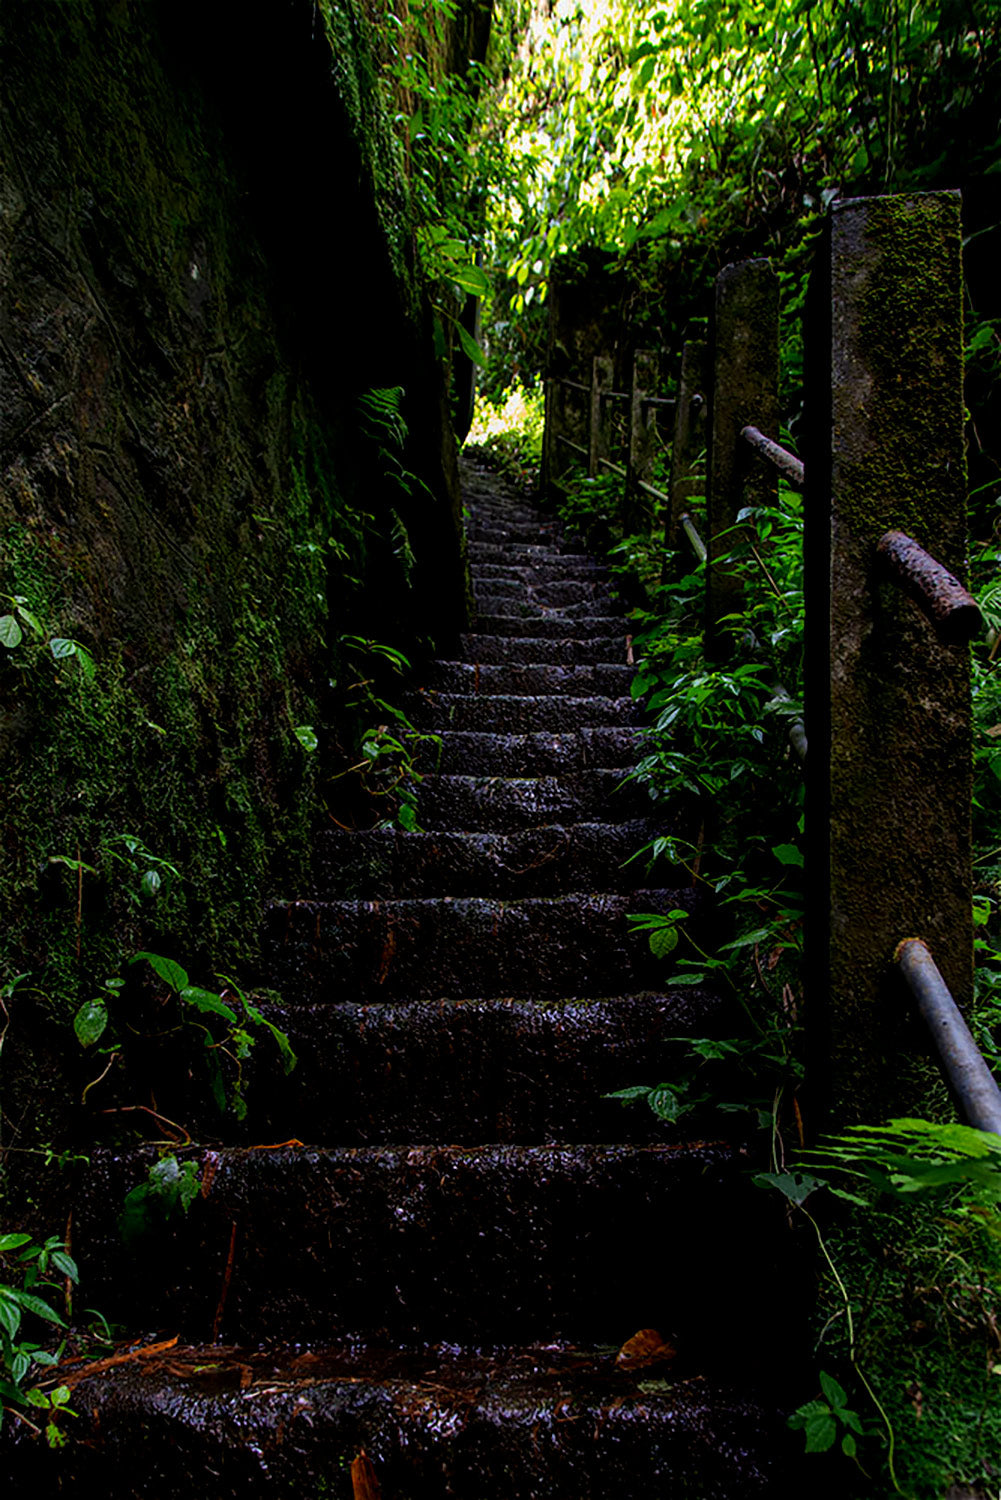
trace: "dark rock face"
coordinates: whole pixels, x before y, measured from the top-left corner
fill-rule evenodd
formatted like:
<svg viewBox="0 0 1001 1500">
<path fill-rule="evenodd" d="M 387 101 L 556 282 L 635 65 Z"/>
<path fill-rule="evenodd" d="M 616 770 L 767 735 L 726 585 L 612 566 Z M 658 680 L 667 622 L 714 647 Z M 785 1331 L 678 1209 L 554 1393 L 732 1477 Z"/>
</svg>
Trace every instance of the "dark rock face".
<svg viewBox="0 0 1001 1500">
<path fill-rule="evenodd" d="M 59 6 L 14 0 L 0 15 L 4 93 L 0 138 L 6 171 L 0 196 L 0 593 L 0 615 L 18 595 L 39 623 L 14 650 L 0 649 L 0 754 L 19 771 L 0 785 L 0 916 L 9 971 L 29 971 L 68 1034 L 75 1007 L 137 947 L 153 946 L 107 869 L 84 882 L 80 931 L 71 880 L 39 887 L 50 856 L 75 856 L 99 867 L 102 840 L 131 831 L 182 871 L 168 901 L 145 910 L 169 941 L 184 933 L 188 966 L 252 961 L 264 882 L 308 869 L 318 763 L 343 711 L 326 686 L 339 672 L 340 633 L 363 630 L 410 649 L 416 636 L 455 637 L 467 610 L 455 456 L 415 273 L 409 204 L 363 16 L 352 3 L 322 9 L 305 0 L 260 7 L 181 0 L 79 0 Z M 28 999 L 19 1002 L 5 1060 L 4 1113 L 36 1122 L 41 1140 L 72 1132 L 63 1101 L 81 1092 L 74 1075 L 46 1086 L 39 1110 Z M 385 481 L 376 437 L 366 437 L 359 403 L 370 388 L 399 386 L 411 437 L 405 465 L 430 485 L 418 503 Z M 75 654 L 55 660 L 50 639 L 79 642 L 96 664 L 88 682 Z M 333 725 L 317 757 L 304 754 L 295 727 Z"/>
<path fill-rule="evenodd" d="M 264 1147 L 186 1148 L 201 1185 L 188 1214 L 130 1254 L 118 1235 L 119 1206 L 155 1160 L 154 1148 L 94 1154 L 74 1206 L 74 1242 L 92 1299 L 131 1328 L 168 1328 L 192 1343 L 138 1355 L 112 1371 L 82 1374 L 75 1393 L 88 1443 L 48 1460 L 56 1484 L 85 1486 L 95 1468 L 112 1496 L 257 1493 L 269 1496 L 352 1493 L 348 1468 L 364 1448 L 386 1500 L 649 1497 L 787 1497 L 796 1487 L 777 1395 L 795 1340 L 773 1330 L 774 1307 L 790 1304 L 790 1263 L 779 1233 L 782 1210 L 750 1185 L 748 1152 L 738 1139 L 699 1140 L 603 1097 L 632 1083 L 671 1077 L 678 1036 L 724 1034 L 735 1020 L 720 996 L 677 986 L 625 923 L 629 911 L 697 910 L 689 880 L 652 890 L 629 859 L 656 830 L 612 790 L 639 749 L 630 696 L 607 697 L 600 668 L 587 667 L 592 696 L 564 692 L 565 667 L 535 663 L 540 638 L 586 648 L 575 600 L 540 603 L 527 577 L 518 604 L 532 629 L 523 637 L 490 633 L 482 618 L 462 660 L 433 669 L 450 693 L 425 695 L 425 713 L 464 772 L 429 776 L 425 831 L 327 834 L 319 849 L 317 887 L 307 898 L 273 903 L 265 918 L 272 971 L 284 998 L 267 1013 L 287 1030 L 302 1060 L 296 1072 L 270 1086 L 253 1122 Z M 675 1342 L 650 1369 L 615 1354 L 638 1330 L 656 1328 Z M 477 668 L 481 641 L 519 642 L 495 675 Z M 456 704 L 484 708 L 490 729 L 449 729 Z M 623 634 L 610 662 L 624 656 L 625 625 L 604 582 L 596 604 Z M 552 728 L 522 731 L 517 704 L 543 705 Z M 563 554 L 550 526 L 546 588 Z M 485 499 L 502 523 L 509 503 L 498 488 Z M 14 1444 L 10 1473 L 39 1456 Z M 546 775 L 518 777 L 526 759 Z M 510 505 L 519 528 L 536 525 Z"/>
</svg>

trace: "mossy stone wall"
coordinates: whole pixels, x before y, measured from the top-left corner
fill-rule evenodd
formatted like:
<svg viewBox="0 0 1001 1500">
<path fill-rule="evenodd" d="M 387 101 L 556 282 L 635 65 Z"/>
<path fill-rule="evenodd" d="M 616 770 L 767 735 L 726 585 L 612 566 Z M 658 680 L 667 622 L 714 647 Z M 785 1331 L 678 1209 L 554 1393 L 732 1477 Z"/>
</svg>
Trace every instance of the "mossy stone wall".
<svg viewBox="0 0 1001 1500">
<path fill-rule="evenodd" d="M 259 980 L 258 919 L 262 898 L 303 888 L 318 811 L 317 790 L 343 726 L 341 635 L 366 634 L 418 654 L 462 628 L 466 599 L 455 456 L 414 258 L 407 180 L 385 111 L 365 13 L 349 0 L 250 7 L 227 0 L 76 0 L 67 6 L 14 0 L 0 14 L 4 95 L 0 140 L 7 169 L 0 188 L 0 583 L 0 615 L 21 603 L 40 624 L 0 658 L 0 986 L 29 974 L 6 1000 L 2 1144 L 72 1132 L 93 1059 L 82 1060 L 70 1024 L 77 1005 L 139 945 L 173 954 L 203 979 L 222 967 Z M 401 386 L 412 439 L 402 461 L 428 488 L 394 485 L 378 433 L 365 432 L 358 401 L 369 388 Z M 123 832 L 175 867 L 154 897 L 140 890 L 142 869 L 112 855 Z M 56 659 L 52 638 L 79 642 L 95 661 L 91 680 L 78 653 Z M 310 754 L 295 731 L 308 724 L 320 742 Z"/>
</svg>

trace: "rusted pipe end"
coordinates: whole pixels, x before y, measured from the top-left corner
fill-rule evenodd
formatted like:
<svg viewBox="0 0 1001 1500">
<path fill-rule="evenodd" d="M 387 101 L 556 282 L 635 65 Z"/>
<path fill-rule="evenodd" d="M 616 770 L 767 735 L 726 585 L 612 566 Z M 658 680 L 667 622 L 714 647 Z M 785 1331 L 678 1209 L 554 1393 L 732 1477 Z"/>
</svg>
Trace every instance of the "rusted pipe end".
<svg viewBox="0 0 1001 1500">
<path fill-rule="evenodd" d="M 882 536 L 877 545 L 877 555 L 888 577 L 900 586 L 931 620 L 940 639 L 947 644 L 967 643 L 982 631 L 984 623 L 978 603 L 955 577 L 912 538 L 900 531 L 890 530 Z"/>
<path fill-rule="evenodd" d="M 915 937 L 909 937 L 901 940 L 894 950 L 893 961 L 898 964 L 902 963 L 906 956 L 905 949 L 908 949 L 911 944 L 916 945 L 921 949 L 930 957 L 931 955 L 926 943 L 922 939 Z"/>
</svg>

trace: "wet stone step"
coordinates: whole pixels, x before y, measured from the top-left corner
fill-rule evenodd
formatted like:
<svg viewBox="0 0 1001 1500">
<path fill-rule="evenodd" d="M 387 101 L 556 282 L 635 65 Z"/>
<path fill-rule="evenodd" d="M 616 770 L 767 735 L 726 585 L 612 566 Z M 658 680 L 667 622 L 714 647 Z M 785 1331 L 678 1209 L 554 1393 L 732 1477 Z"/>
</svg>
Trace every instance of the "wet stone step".
<svg viewBox="0 0 1001 1500">
<path fill-rule="evenodd" d="M 624 697 L 629 695 L 635 673 L 629 665 L 559 664 L 480 664 L 452 661 L 439 661 L 428 672 L 427 683 L 428 687 L 450 693 L 534 696 L 561 694 L 578 698 L 593 696 Z"/>
<path fill-rule="evenodd" d="M 599 602 L 606 606 L 610 597 L 608 585 L 602 578 L 576 579 L 546 578 L 527 571 L 524 577 L 489 577 L 480 579 L 474 571 L 473 582 L 474 595 L 478 598 L 508 598 L 533 602 L 550 608 Z"/>
<path fill-rule="evenodd" d="M 621 628 L 613 635 L 597 635 L 579 640 L 552 640 L 541 637 L 518 637 L 466 634 L 460 638 L 462 651 L 466 660 L 473 663 L 500 663 L 507 662 L 531 664 L 548 663 L 625 663 L 627 650 L 625 633 Z"/>
<path fill-rule="evenodd" d="M 629 622 L 617 613 L 577 620 L 562 613 L 545 616 L 535 615 L 527 618 L 501 609 L 496 612 L 480 610 L 477 621 L 477 636 L 495 636 L 505 638 L 533 638 L 575 642 L 588 642 L 599 637 L 616 640 L 623 643 L 629 631 Z"/>
<path fill-rule="evenodd" d="M 533 697 L 481 694 L 471 695 L 426 692 L 408 695 L 404 706 L 415 727 L 425 729 L 481 730 L 490 732 L 529 733 L 549 729 L 567 732 L 580 728 L 618 725 L 623 727 L 642 723 L 643 711 L 635 701 L 627 697 L 617 698 L 594 696 L 580 698 L 558 695 Z"/>
<path fill-rule="evenodd" d="M 447 1141 L 451 1143 L 646 1142 L 679 1137 L 690 1121 L 672 1127 L 658 1120 L 644 1102 L 627 1105 L 605 1096 L 617 1090 L 673 1076 L 685 1051 L 677 1036 L 732 1035 L 739 1022 L 734 1006 L 698 987 L 593 998 L 462 1000 L 331 1005 L 294 1009 L 267 1004 L 264 1014 L 288 1034 L 299 1061 L 292 1074 L 281 1073 L 275 1049 L 259 1046 L 245 1070 L 254 1139 L 336 1141 L 345 1145 Z"/>
<path fill-rule="evenodd" d="M 646 788 L 632 782 L 623 783 L 623 769 L 565 772 L 562 776 L 533 777 L 446 775 L 424 777 L 417 794 L 417 817 L 419 825 L 427 830 L 450 829 L 505 832 L 571 821 L 576 817 L 591 821 L 633 820 L 650 809 L 650 798 Z"/>
<path fill-rule="evenodd" d="M 565 546 L 559 550 L 551 543 L 511 543 L 500 545 L 488 542 L 471 541 L 468 545 L 468 554 L 472 563 L 477 564 L 482 562 L 528 564 L 536 560 L 547 562 L 563 557 L 569 562 L 586 562 L 595 567 L 594 560 L 585 551 L 571 552 Z"/>
<path fill-rule="evenodd" d="M 771 1350 L 782 1334 L 769 1327 L 780 1292 L 776 1234 L 784 1223 L 782 1205 L 749 1181 L 750 1158 L 730 1143 L 689 1145 L 402 1145 L 343 1147 L 178 1148 L 178 1159 L 195 1161 L 201 1188 L 188 1213 L 147 1241 L 141 1257 L 124 1247 L 117 1227 L 121 1204 L 158 1158 L 155 1148 L 92 1154 L 74 1201 L 74 1251 L 88 1295 L 111 1321 L 177 1330 L 183 1337 L 206 1338 L 215 1324 L 222 1341 L 337 1339 L 379 1334 L 401 1340 L 426 1338 L 483 1343 L 585 1338 L 617 1346 L 640 1328 L 660 1328 L 697 1356 L 701 1370 L 738 1368 L 747 1376 L 758 1338 Z"/>
<path fill-rule="evenodd" d="M 616 1367 L 614 1350 L 551 1345 L 484 1352 L 436 1345 L 404 1350 L 384 1347 L 252 1348 L 186 1345 L 82 1379 L 73 1387 L 74 1441 L 54 1453 L 26 1441 L 7 1423 L 11 1482 L 26 1494 L 100 1493 L 112 1500 L 151 1496 L 159 1500 L 230 1500 L 237 1496 L 282 1500 L 351 1495 L 350 1467 L 363 1447 L 384 1500 L 721 1500 L 767 1500 L 804 1492 L 792 1441 L 779 1410 L 703 1378 L 679 1372 L 668 1381 Z"/>
<path fill-rule="evenodd" d="M 554 523 L 520 523 L 473 519 L 467 523 L 466 532 L 468 541 L 485 541 L 496 545 L 511 542 L 527 543 L 536 545 L 550 543 L 559 547 L 558 534 Z M 574 545 L 570 550 L 579 551 L 579 545 Z"/>
<path fill-rule="evenodd" d="M 642 754 L 643 734 L 638 728 L 605 727 L 579 730 L 567 733 L 541 732 L 521 735 L 493 734 L 474 731 L 444 731 L 440 737 L 440 744 L 423 758 L 418 754 L 418 769 L 445 775 L 499 775 L 517 777 L 550 775 L 596 768 L 626 768 L 634 764 Z"/>
<path fill-rule="evenodd" d="M 605 590 L 602 595 L 572 603 L 544 602 L 537 597 L 521 598 L 511 595 L 502 595 L 474 588 L 475 601 L 478 615 L 508 614 L 528 618 L 538 618 L 547 616 L 559 616 L 571 623 L 569 633 L 581 633 L 577 622 L 599 618 L 609 618 L 613 616 L 615 603 Z"/>
<path fill-rule="evenodd" d="M 614 825 L 579 823 L 504 834 L 455 832 L 411 833 L 388 829 L 351 833 L 334 830 L 324 831 L 317 840 L 316 887 L 326 895 L 387 900 L 400 897 L 449 895 L 524 897 L 566 893 L 577 890 L 632 891 L 645 868 L 642 859 L 627 863 L 664 830 L 661 821 L 639 820 Z M 687 876 L 679 869 L 675 876 L 680 884 Z"/>
<path fill-rule="evenodd" d="M 290 1004 L 316 1001 L 482 997 L 520 995 L 542 998 L 569 994 L 596 995 L 649 988 L 670 982 L 670 963 L 653 959 L 643 935 L 629 932 L 627 913 L 696 909 L 695 893 L 691 890 L 639 890 L 630 895 L 582 893 L 508 901 L 472 897 L 275 903 L 266 912 L 266 946 L 276 987 Z M 700 936 L 696 919 L 692 936 Z"/>
<path fill-rule="evenodd" d="M 607 570 L 599 567 L 592 560 L 575 555 L 565 556 L 556 555 L 544 560 L 538 558 L 523 564 L 512 558 L 491 562 L 471 561 L 471 570 L 474 582 L 484 583 L 494 581 L 538 583 L 577 581 L 588 583 L 607 582 L 608 576 Z"/>
</svg>

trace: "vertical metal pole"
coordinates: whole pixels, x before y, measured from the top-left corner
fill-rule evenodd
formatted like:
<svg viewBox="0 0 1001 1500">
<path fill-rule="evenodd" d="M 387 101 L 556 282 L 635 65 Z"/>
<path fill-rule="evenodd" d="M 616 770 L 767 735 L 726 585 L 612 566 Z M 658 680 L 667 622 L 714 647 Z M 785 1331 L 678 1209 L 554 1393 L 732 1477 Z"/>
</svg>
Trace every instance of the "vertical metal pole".
<svg viewBox="0 0 1001 1500">
<path fill-rule="evenodd" d="M 767 260 L 753 260 L 726 267 L 717 279 L 713 326 L 713 376 L 710 401 L 707 477 L 707 572 L 706 645 L 711 656 L 725 655 L 724 617 L 741 613 L 743 603 L 739 575 L 723 558 L 738 546 L 737 516 L 743 505 L 774 504 L 777 483 L 770 467 L 753 462 L 740 435 L 744 425 L 754 425 L 769 437 L 777 438 L 778 410 L 778 279 Z"/>
<path fill-rule="evenodd" d="M 891 981 L 893 953 L 903 937 L 919 936 L 932 948 L 947 985 L 962 1008 L 972 988 L 971 852 L 970 848 L 971 748 L 968 646 L 944 643 L 913 602 L 882 574 L 876 546 L 886 530 L 905 530 L 958 577 L 965 572 L 966 539 L 960 202 L 956 193 L 846 200 L 833 206 L 822 254 L 811 284 L 807 350 L 808 446 L 806 458 L 807 734 L 809 1025 L 816 1113 L 834 1125 L 906 1112 L 919 1102 L 905 1093 L 900 1066 L 905 1011 Z"/>
</svg>

